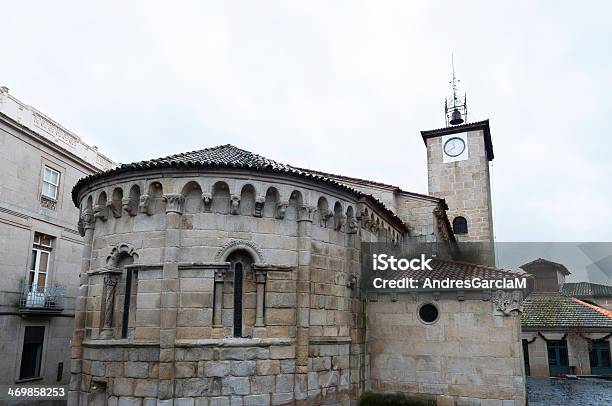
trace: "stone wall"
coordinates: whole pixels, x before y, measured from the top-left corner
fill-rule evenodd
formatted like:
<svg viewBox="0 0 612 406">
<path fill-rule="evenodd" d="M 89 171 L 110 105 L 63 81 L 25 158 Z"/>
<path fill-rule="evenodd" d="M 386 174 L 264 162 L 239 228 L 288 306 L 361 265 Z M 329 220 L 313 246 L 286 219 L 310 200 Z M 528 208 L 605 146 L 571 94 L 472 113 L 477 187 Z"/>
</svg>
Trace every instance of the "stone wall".
<svg viewBox="0 0 612 406">
<path fill-rule="evenodd" d="M 457 216 L 462 216 L 466 218 L 468 223 L 468 235 L 456 235 L 458 241 L 493 241 L 493 232 L 489 164 L 485 150 L 483 130 L 467 132 L 469 159 L 463 161 L 443 163 L 443 146 L 441 137 L 430 138 L 426 139 L 428 154 L 428 176 L 429 194 L 446 200 L 448 207 L 448 216 L 451 222 Z"/>
<path fill-rule="evenodd" d="M 366 386 L 368 361 L 365 351 L 365 316 L 355 288 L 359 274 L 359 249 L 361 241 L 399 241 L 402 232 L 388 215 L 347 193 L 298 183 L 286 178 L 239 173 L 228 175 L 172 176 L 148 174 L 147 179 L 134 178 L 96 185 L 80 197 L 87 245 L 91 244 L 91 255 L 86 258 L 82 293 L 83 323 L 77 326 L 74 342 L 75 355 L 70 403 L 95 404 L 97 399 L 140 404 L 155 400 L 179 399 L 187 404 L 290 404 L 296 401 L 341 404 L 357 399 Z M 243 264 L 241 337 L 235 337 L 235 263 Z M 148 359 L 138 354 L 146 346 Z M 94 375 L 88 363 L 98 367 Z"/>
<path fill-rule="evenodd" d="M 419 395 L 425 399 L 437 400 L 438 405 L 452 405 L 456 403 L 476 404 L 487 399 L 488 404 L 525 405 L 525 386 L 520 338 L 520 318 L 514 315 L 507 316 L 495 310 L 492 301 L 483 301 L 479 294 L 475 292 L 466 294 L 465 300 L 458 300 L 456 294 L 446 293 L 437 300 L 427 293 L 397 295 L 394 302 L 390 295 L 380 296 L 377 301 L 369 301 L 367 305 L 368 321 L 368 341 L 371 360 L 370 379 L 372 391 L 393 392 L 400 391 Z M 418 307 L 424 303 L 433 303 L 439 310 L 439 319 L 431 325 L 419 320 Z"/>
</svg>

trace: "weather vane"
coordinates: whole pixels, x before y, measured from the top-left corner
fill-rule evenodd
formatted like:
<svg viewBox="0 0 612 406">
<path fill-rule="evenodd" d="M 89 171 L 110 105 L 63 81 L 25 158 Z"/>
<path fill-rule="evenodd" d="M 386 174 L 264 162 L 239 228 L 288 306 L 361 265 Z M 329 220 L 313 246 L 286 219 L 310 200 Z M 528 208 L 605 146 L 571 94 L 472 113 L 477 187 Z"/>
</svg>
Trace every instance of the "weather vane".
<svg viewBox="0 0 612 406">
<path fill-rule="evenodd" d="M 455 76 L 454 63 L 454 55 L 451 53 L 452 73 L 452 79 L 450 82 L 452 89 L 452 98 L 445 98 L 445 119 L 447 127 L 462 124 L 467 118 L 467 97 L 465 92 L 464 95 L 463 100 L 457 96 L 458 88 L 457 84 L 460 82 Z"/>
</svg>

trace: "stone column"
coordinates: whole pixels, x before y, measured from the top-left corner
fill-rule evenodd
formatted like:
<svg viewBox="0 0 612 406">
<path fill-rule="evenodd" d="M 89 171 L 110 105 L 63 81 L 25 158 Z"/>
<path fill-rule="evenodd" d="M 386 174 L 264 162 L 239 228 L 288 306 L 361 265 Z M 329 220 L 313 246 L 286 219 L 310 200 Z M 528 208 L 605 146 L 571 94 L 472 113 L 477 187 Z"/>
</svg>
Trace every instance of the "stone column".
<svg viewBox="0 0 612 406">
<path fill-rule="evenodd" d="M 81 271 L 79 277 L 79 288 L 75 305 L 75 323 L 72 341 L 71 358 L 71 377 L 68 396 L 68 404 L 71 406 L 78 406 L 80 399 L 80 392 L 83 348 L 82 350 L 82 343 L 85 337 L 86 317 L 88 290 L 88 277 L 87 273 L 90 268 L 95 222 L 92 208 L 87 208 L 83 212 L 79 221 L 79 230 L 84 239 L 84 243 L 82 257 Z"/>
<path fill-rule="evenodd" d="M 226 269 L 222 268 L 215 270 L 214 281 L 214 297 L 213 320 L 213 328 L 222 328 L 222 316 L 223 294 L 223 285 L 225 273 Z"/>
<path fill-rule="evenodd" d="M 264 327 L 264 298 L 265 292 L 266 274 L 266 270 L 255 270 L 254 272 L 256 287 L 256 316 L 255 327 Z"/>
<path fill-rule="evenodd" d="M 310 294 L 311 250 L 312 220 L 313 208 L 306 206 L 298 207 L 298 248 L 297 303 L 297 329 L 296 348 L 295 352 L 296 356 L 296 368 L 294 394 L 296 400 L 298 404 L 306 404 L 308 396 L 307 378 L 308 372 L 309 334 L 310 312 Z"/>
<path fill-rule="evenodd" d="M 118 275 L 108 272 L 104 276 L 104 301 L 102 311 L 103 328 L 100 334 L 100 338 L 105 339 L 110 339 L 114 337 L 112 323 L 116 289 L 119 279 Z"/>
<path fill-rule="evenodd" d="M 183 201 L 182 194 L 169 194 L 164 196 L 166 203 L 166 222 L 164 255 L 162 273 L 160 332 L 159 381 L 158 397 L 160 401 L 169 401 L 164 403 L 172 404 L 174 393 L 174 359 L 176 331 L 179 283 L 178 266 L 180 246 L 180 230 Z"/>
</svg>

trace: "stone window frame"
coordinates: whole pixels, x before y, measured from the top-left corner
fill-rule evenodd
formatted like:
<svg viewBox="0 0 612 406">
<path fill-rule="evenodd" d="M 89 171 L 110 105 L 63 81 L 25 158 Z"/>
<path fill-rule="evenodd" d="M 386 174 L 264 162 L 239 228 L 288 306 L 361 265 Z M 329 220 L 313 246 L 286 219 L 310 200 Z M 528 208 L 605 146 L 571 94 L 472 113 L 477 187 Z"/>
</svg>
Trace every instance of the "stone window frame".
<svg viewBox="0 0 612 406">
<path fill-rule="evenodd" d="M 436 323 L 439 321 L 440 317 L 440 310 L 438 306 L 431 302 L 424 302 L 419 305 L 416 312 L 418 320 L 422 323 L 427 325 L 431 325 Z M 433 321 L 429 322 L 422 319 L 420 313 L 422 307 L 426 306 L 427 305 L 433 306 L 436 310 L 437 312 L 437 316 Z"/>
</svg>

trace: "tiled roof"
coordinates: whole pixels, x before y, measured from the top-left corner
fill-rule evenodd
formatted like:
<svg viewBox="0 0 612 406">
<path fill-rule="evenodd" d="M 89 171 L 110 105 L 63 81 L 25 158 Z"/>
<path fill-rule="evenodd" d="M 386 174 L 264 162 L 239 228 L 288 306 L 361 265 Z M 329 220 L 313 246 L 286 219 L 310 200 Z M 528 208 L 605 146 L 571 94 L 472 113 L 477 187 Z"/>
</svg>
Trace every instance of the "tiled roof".
<svg viewBox="0 0 612 406">
<path fill-rule="evenodd" d="M 521 319 L 522 328 L 572 328 L 576 329 L 585 328 L 599 328 L 607 330 L 612 330 L 612 314 L 605 310 L 597 306 L 591 305 L 562 293 L 531 293 L 523 303 L 524 309 Z"/>
<path fill-rule="evenodd" d="M 396 193 L 400 193 L 435 201 L 444 202 L 444 199 L 435 196 L 414 192 L 410 192 L 403 190 L 398 186 L 370 180 L 325 172 L 311 169 L 297 168 L 304 171 L 321 176 L 328 177 L 341 182 L 348 182 L 360 184 L 366 186 L 383 188 L 391 190 Z"/>
<path fill-rule="evenodd" d="M 592 283 L 588 282 L 580 282 L 576 283 L 565 283 L 563 286 L 563 292 L 569 295 L 576 297 L 612 297 L 612 286 Z"/>
<path fill-rule="evenodd" d="M 219 146 L 183 153 L 155 159 L 127 164 L 123 164 L 116 168 L 107 171 L 101 172 L 82 178 L 77 182 L 72 191 L 72 198 L 74 203 L 78 208 L 78 194 L 81 188 L 93 180 L 109 177 L 117 174 L 145 170 L 152 170 L 164 168 L 230 168 L 272 173 L 280 173 L 292 176 L 310 179 L 319 182 L 328 184 L 340 189 L 351 193 L 359 198 L 364 198 L 379 208 L 391 218 L 403 231 L 407 231 L 406 226 L 398 216 L 385 206 L 382 202 L 370 195 L 348 186 L 334 179 L 319 174 L 278 162 L 228 144 Z"/>
<path fill-rule="evenodd" d="M 535 265 L 540 265 L 544 264 L 549 265 L 554 268 L 560 271 L 565 275 L 570 275 L 570 273 L 568 269 L 562 264 L 545 259 L 541 258 L 538 258 L 528 263 L 521 265 L 520 268 L 525 270 Z"/>
<path fill-rule="evenodd" d="M 491 266 L 479 265 L 466 262 L 447 259 L 434 258 L 429 264 L 433 270 L 428 270 L 384 271 L 385 279 L 392 279 L 411 278 L 422 281 L 426 278 L 441 280 L 445 279 L 456 280 L 469 280 L 477 278 L 481 280 L 499 280 L 519 278 L 528 276 L 527 272 L 496 268 Z"/>
</svg>

